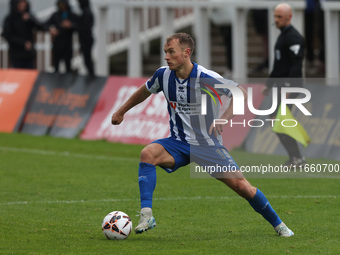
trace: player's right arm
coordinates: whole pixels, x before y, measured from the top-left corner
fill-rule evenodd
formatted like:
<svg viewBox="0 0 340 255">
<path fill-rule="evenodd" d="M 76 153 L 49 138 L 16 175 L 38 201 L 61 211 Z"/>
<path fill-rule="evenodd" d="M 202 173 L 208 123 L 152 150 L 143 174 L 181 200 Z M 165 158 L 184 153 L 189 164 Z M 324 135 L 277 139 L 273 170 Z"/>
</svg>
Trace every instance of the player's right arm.
<svg viewBox="0 0 340 255">
<path fill-rule="evenodd" d="M 146 84 L 144 84 L 139 88 L 138 88 L 124 104 L 112 115 L 111 123 L 114 125 L 118 125 L 122 122 L 124 118 L 124 114 L 132 108 L 145 100 L 151 95 L 151 92 L 146 88 Z"/>
</svg>

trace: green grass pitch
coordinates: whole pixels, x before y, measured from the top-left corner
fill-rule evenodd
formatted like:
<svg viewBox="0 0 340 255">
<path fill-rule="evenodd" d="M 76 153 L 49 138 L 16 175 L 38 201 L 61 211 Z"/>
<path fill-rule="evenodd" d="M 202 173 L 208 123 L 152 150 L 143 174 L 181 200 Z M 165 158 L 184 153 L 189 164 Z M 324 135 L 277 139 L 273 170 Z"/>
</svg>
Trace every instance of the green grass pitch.
<svg viewBox="0 0 340 255">
<path fill-rule="evenodd" d="M 101 229 L 102 220 L 107 213 L 114 210 L 122 210 L 130 216 L 135 227 L 138 222 L 136 211 L 140 209 L 138 182 L 138 165 L 141 146 L 109 143 L 104 141 L 86 141 L 44 137 L 37 137 L 20 134 L 0 134 L 0 254 L 151 254 L 340 254 L 340 179 L 312 178 L 253 178 L 248 180 L 263 191 L 283 221 L 296 233 L 293 238 L 281 238 L 276 235 L 271 226 L 244 201 L 221 183 L 211 178 L 190 178 L 190 167 L 183 168 L 172 174 L 168 174 L 157 167 L 157 184 L 154 196 L 154 213 L 157 223 L 156 228 L 140 235 L 132 233 L 126 241 L 107 240 Z M 240 165 L 279 164 L 285 161 L 286 157 L 267 155 L 256 155 L 240 150 L 235 150 L 230 153 Z M 340 162 L 323 159 L 308 159 L 309 162 L 339 164 Z"/>
</svg>

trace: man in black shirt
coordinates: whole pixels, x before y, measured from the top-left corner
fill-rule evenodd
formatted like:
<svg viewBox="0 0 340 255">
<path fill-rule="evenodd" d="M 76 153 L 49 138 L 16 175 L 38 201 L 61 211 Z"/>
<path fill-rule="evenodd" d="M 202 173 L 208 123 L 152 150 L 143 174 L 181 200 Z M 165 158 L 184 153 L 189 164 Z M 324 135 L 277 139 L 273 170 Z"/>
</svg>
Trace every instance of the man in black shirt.
<svg viewBox="0 0 340 255">
<path fill-rule="evenodd" d="M 275 45 L 275 57 L 273 70 L 271 72 L 265 88 L 262 90 L 263 94 L 268 95 L 269 90 L 274 86 L 278 88 L 278 107 L 281 103 L 281 87 L 302 87 L 303 80 L 302 77 L 302 66 L 304 55 L 304 39 L 298 31 L 291 25 L 292 9 L 287 3 L 282 3 L 277 5 L 274 11 L 275 24 L 277 28 L 281 30 L 280 34 Z M 291 137 L 285 134 L 278 134 L 279 140 L 287 151 L 290 158 L 286 163 L 288 165 L 302 166 L 306 163 L 305 159 L 302 157 L 296 141 Z M 295 98 L 299 95 L 296 93 L 292 93 L 287 97 L 291 98 Z M 277 108 L 271 117 L 275 117 L 278 109 Z"/>
<path fill-rule="evenodd" d="M 3 27 L 3 31 L 2 35 L 7 41 L 9 45 L 9 52 L 11 63 L 11 67 L 15 68 L 30 69 L 34 69 L 35 65 L 36 51 L 34 46 L 35 38 L 35 32 L 38 30 L 43 30 L 43 26 L 35 17 L 30 11 L 30 3 L 26 0 L 10 0 L 10 13 L 6 17 L 4 21 Z"/>
<path fill-rule="evenodd" d="M 94 74 L 94 66 L 92 58 L 92 47 L 94 42 L 94 38 L 92 33 L 92 29 L 94 24 L 94 16 L 91 10 L 89 0 L 78 0 L 80 6 L 82 11 L 81 15 L 79 15 L 78 20 L 78 32 L 81 52 L 82 52 L 86 67 L 89 75 L 93 76 Z"/>
<path fill-rule="evenodd" d="M 53 63 L 55 70 L 55 72 L 59 72 L 59 65 L 61 61 L 64 61 L 66 68 L 66 72 L 71 72 L 71 62 L 73 55 L 73 33 L 77 28 L 77 22 L 78 18 L 76 14 L 72 10 L 68 0 L 57 0 L 56 5 L 57 9 L 50 17 L 47 21 L 45 25 L 50 32 L 52 36 L 53 45 L 52 49 Z"/>
</svg>

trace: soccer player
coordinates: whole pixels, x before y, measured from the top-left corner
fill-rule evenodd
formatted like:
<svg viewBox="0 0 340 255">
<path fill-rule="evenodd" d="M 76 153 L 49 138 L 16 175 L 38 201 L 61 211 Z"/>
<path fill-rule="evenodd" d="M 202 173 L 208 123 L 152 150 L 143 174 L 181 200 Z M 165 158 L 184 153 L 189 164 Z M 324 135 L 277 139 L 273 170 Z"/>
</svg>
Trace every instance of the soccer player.
<svg viewBox="0 0 340 255">
<path fill-rule="evenodd" d="M 194 50 L 194 42 L 191 36 L 185 33 L 177 33 L 167 38 L 164 49 L 167 66 L 160 67 L 149 80 L 138 89 L 112 116 L 112 125 L 119 125 L 122 121 L 126 112 L 149 97 L 153 93 L 163 92 L 168 104 L 168 110 L 170 118 L 170 137 L 163 139 L 157 140 L 146 146 L 141 152 L 139 168 L 139 184 L 141 204 L 141 214 L 139 224 L 135 229 L 135 233 L 141 233 L 156 226 L 156 222 L 152 213 L 152 204 L 153 194 L 156 184 L 156 165 L 171 173 L 193 161 L 203 166 L 215 165 L 232 167 L 240 169 L 221 143 L 221 133 L 223 129 L 223 125 L 212 126 L 213 119 L 217 119 L 218 111 L 210 111 L 205 115 L 200 115 L 201 100 L 200 93 L 203 87 L 217 91 L 210 85 L 199 81 L 203 80 L 209 83 L 209 79 L 217 83 L 224 77 L 191 61 L 191 56 Z M 234 172 L 222 172 L 214 176 L 248 201 L 255 211 L 261 214 L 274 228 L 279 235 L 288 237 L 294 234 L 281 220 L 271 206 L 264 194 L 245 179 L 240 171 Z M 219 118 L 229 120 L 233 117 L 233 108 L 232 103 Z M 219 90 L 231 98 L 230 89 Z M 223 81 L 232 86 L 239 86 L 235 82 L 228 80 Z M 245 96 L 245 90 L 239 87 Z"/>
<path fill-rule="evenodd" d="M 273 86 L 277 87 L 279 92 L 282 87 L 302 87 L 302 66 L 304 55 L 304 39 L 298 31 L 291 25 L 292 11 L 291 6 L 286 3 L 282 3 L 277 5 L 274 11 L 274 15 L 276 27 L 281 30 L 280 34 L 275 45 L 275 56 L 273 69 L 270 74 L 262 93 L 267 96 L 269 91 Z M 296 140 L 285 134 L 277 133 L 279 139 L 282 145 L 283 145 L 289 156 L 289 160 L 284 165 L 302 166 L 306 163 L 305 158 L 302 157 Z M 288 98 L 296 98 L 299 93 L 291 93 Z M 275 117 L 278 109 L 270 116 Z M 278 107 L 280 104 L 280 96 L 279 98 Z M 293 105 L 289 105 L 290 109 Z"/>
</svg>

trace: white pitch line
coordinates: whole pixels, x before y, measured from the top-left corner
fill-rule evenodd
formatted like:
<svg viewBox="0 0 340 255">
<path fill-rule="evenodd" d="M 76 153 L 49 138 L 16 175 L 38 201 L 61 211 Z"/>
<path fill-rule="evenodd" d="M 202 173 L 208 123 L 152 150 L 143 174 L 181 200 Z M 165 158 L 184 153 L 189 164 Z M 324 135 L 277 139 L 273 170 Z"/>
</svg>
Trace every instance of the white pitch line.
<svg viewBox="0 0 340 255">
<path fill-rule="evenodd" d="M 125 198 L 127 199 L 112 199 L 90 200 L 66 200 L 44 201 L 19 201 L 0 203 L 0 206 L 13 205 L 39 204 L 67 204 L 88 203 L 92 203 L 115 202 L 139 202 L 139 199 Z M 235 196 L 203 196 L 205 197 L 199 196 L 194 197 L 161 197 L 152 199 L 155 201 L 169 201 L 192 200 L 222 200 L 241 199 L 241 197 Z M 339 198 L 340 195 L 297 195 L 295 196 L 266 196 L 270 199 L 318 199 L 335 198 Z"/>
<path fill-rule="evenodd" d="M 42 155 L 59 156 L 70 157 L 83 158 L 101 160 L 106 160 L 127 161 L 135 161 L 133 162 L 139 161 L 139 158 L 124 157 L 106 156 L 97 155 L 89 154 L 85 154 L 71 153 L 67 151 L 61 152 L 45 150 L 40 150 L 24 148 L 8 147 L 6 147 L 0 146 L 0 151 L 9 152 L 13 152 L 28 153 Z"/>
</svg>

